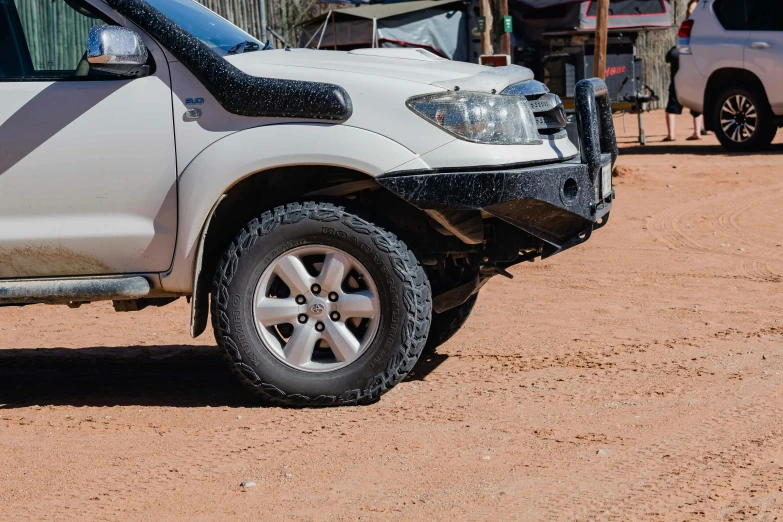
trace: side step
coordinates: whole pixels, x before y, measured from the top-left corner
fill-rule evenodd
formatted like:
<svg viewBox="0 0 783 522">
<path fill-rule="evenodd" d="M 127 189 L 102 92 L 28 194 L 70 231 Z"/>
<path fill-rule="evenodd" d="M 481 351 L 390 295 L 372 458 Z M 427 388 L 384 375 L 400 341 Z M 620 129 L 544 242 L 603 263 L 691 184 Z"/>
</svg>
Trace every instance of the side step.
<svg viewBox="0 0 783 522">
<path fill-rule="evenodd" d="M 89 301 L 137 299 L 147 296 L 151 290 L 151 285 L 146 278 L 139 276 L 124 277 L 83 279 L 61 279 L 0 281 L 0 304 L 31 304 L 38 303 L 55 304 Z"/>
</svg>

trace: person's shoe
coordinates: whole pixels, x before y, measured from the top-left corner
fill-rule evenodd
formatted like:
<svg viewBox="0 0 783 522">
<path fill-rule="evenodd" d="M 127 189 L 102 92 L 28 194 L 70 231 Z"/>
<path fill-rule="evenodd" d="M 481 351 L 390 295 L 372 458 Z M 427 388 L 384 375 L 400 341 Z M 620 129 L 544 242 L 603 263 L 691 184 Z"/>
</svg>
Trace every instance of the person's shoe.
<svg viewBox="0 0 783 522">
<path fill-rule="evenodd" d="M 700 132 L 701 136 L 707 136 L 711 133 L 705 129 L 702 129 Z"/>
<path fill-rule="evenodd" d="M 697 141 L 703 139 L 698 135 L 693 135 L 686 138 L 686 141 Z"/>
<path fill-rule="evenodd" d="M 672 138 L 667 136 L 661 141 L 664 142 L 672 142 L 676 141 L 676 138 Z"/>
</svg>

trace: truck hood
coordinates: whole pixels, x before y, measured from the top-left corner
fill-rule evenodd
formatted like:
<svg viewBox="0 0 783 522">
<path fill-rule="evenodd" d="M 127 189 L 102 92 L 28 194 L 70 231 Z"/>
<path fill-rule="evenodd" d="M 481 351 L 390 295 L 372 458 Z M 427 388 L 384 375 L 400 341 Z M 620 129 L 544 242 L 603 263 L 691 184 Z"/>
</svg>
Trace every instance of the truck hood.
<svg viewBox="0 0 783 522">
<path fill-rule="evenodd" d="M 507 86 L 532 80 L 534 76 L 529 69 L 513 66 L 495 68 L 446 60 L 426 51 L 414 49 L 363 49 L 350 52 L 303 50 L 277 50 L 259 51 L 225 57 L 231 64 L 251 76 L 339 85 L 350 97 L 352 112 L 346 120 L 329 126 L 337 137 L 348 128 L 365 130 L 367 139 L 385 138 L 395 147 L 402 146 L 416 157 L 398 166 L 403 170 L 410 170 L 519 164 L 534 161 L 557 161 L 574 156 L 578 152 L 565 137 L 529 145 L 489 145 L 461 140 L 406 107 L 406 102 L 413 97 L 456 88 L 466 91 L 502 92 Z M 344 152 L 363 148 L 362 141 L 354 138 L 355 142 L 345 144 Z M 317 127 L 333 122 L 311 122 Z M 308 147 L 303 143 L 303 154 Z M 333 164 L 343 164 L 335 159 Z"/>
<path fill-rule="evenodd" d="M 531 70 L 518 66 L 512 66 L 493 68 L 470 63 L 450 61 L 423 49 L 382 49 L 358 49 L 350 52 L 304 49 L 258 51 L 225 57 L 235 66 L 251 75 L 264 76 L 280 66 L 313 70 L 336 71 L 383 77 L 437 86 L 451 90 L 457 86 L 461 89 L 486 92 L 499 92 L 509 85 L 534 78 Z"/>
</svg>

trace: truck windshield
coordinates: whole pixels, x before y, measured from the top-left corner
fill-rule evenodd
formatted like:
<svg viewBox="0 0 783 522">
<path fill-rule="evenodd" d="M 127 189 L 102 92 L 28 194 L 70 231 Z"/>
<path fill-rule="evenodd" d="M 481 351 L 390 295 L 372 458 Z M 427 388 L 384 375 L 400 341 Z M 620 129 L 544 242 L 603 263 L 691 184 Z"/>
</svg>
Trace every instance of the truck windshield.
<svg viewBox="0 0 783 522">
<path fill-rule="evenodd" d="M 210 10 L 192 0 L 147 0 L 148 3 L 186 31 L 206 44 L 222 56 L 229 54 L 254 51 L 262 47 L 259 41 Z"/>
</svg>

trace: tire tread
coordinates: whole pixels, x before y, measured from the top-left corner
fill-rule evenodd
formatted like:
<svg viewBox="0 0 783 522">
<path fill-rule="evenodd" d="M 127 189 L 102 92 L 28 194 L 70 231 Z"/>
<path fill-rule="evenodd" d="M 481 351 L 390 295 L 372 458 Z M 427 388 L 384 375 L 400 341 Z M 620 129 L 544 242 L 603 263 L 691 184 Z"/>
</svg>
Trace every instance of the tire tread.
<svg viewBox="0 0 783 522">
<path fill-rule="evenodd" d="M 428 278 L 412 252 L 393 234 L 331 203 L 309 201 L 302 203 L 293 203 L 277 207 L 252 220 L 239 232 L 222 257 L 213 280 L 211 305 L 212 321 L 216 339 L 234 371 L 245 386 L 269 403 L 284 406 L 311 406 L 354 405 L 371 403 L 406 377 L 418 360 L 426 342 L 431 316 L 431 292 Z M 236 273 L 241 256 L 252 248 L 261 237 L 271 233 L 279 227 L 300 222 L 306 218 L 323 223 L 340 221 L 355 232 L 369 237 L 377 248 L 389 256 L 396 276 L 404 287 L 404 318 L 401 330 L 401 342 L 396 352 L 390 359 L 384 371 L 374 376 L 360 389 L 349 390 L 337 396 L 325 395 L 314 397 L 286 392 L 271 384 L 265 383 L 244 360 L 231 335 L 231 326 L 227 311 L 229 295 L 228 286 Z"/>
</svg>

